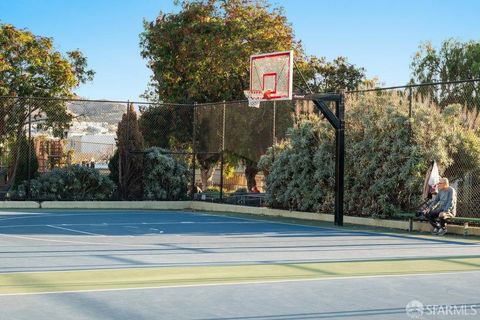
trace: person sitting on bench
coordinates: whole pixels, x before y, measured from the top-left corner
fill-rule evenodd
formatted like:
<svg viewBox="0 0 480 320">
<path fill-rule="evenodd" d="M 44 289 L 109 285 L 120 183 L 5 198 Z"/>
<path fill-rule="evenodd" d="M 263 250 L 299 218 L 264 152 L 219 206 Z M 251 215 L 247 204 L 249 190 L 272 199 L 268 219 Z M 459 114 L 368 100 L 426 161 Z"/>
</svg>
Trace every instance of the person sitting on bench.
<svg viewBox="0 0 480 320">
<path fill-rule="evenodd" d="M 426 215 L 433 228 L 432 234 L 442 235 L 446 234 L 447 230 L 446 224 L 446 220 L 450 218 L 455 217 L 456 213 L 456 205 L 457 199 L 456 190 L 449 185 L 449 180 L 446 178 L 441 178 L 438 185 L 439 189 L 438 193 L 429 204 L 426 210 Z"/>
</svg>

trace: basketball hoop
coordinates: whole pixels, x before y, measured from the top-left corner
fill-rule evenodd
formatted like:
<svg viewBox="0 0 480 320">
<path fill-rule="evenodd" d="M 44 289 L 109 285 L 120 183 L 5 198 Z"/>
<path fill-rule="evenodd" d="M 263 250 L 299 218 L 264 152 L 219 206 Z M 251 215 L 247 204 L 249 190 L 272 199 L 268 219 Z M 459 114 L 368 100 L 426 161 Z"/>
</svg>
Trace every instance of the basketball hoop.
<svg viewBox="0 0 480 320">
<path fill-rule="evenodd" d="M 248 100 L 248 106 L 251 107 L 255 108 L 259 108 L 261 102 L 264 97 L 264 93 L 260 90 L 244 90 L 244 93 L 246 97 Z"/>
</svg>

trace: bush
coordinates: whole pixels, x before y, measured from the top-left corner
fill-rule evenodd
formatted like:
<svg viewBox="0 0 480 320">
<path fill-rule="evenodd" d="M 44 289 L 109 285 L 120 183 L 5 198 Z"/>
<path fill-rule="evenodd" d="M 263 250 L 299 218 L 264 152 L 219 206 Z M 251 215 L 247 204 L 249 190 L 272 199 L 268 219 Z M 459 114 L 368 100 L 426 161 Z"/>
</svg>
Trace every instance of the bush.
<svg viewBox="0 0 480 320">
<path fill-rule="evenodd" d="M 74 165 L 64 168 L 56 168 L 40 176 L 36 179 L 31 180 L 30 187 L 31 192 L 30 197 L 35 200 L 71 200 L 75 201 L 94 200 L 109 200 L 115 189 L 114 183 L 107 177 L 100 175 L 98 171 L 93 168 Z M 14 195 L 14 198 L 23 199 L 26 197 L 26 183 L 20 185 Z"/>
<path fill-rule="evenodd" d="M 178 160 L 171 155 L 166 153 L 166 150 L 156 147 L 146 149 L 144 165 L 145 170 L 144 175 L 144 198 L 148 200 L 180 200 L 186 198 L 189 176 L 188 166 L 183 162 Z"/>
<path fill-rule="evenodd" d="M 408 117 L 408 104 L 405 99 L 393 93 L 375 94 L 361 96 L 348 103 L 350 107 L 346 116 L 345 197 L 345 211 L 351 214 L 379 216 L 387 216 L 399 211 L 409 210 L 420 202 L 424 176 L 431 161 L 436 160 L 444 174 L 452 178 L 461 178 L 480 169 L 480 139 L 474 134 L 464 129 L 458 114 L 460 105 L 449 105 L 441 112 L 433 106 L 415 102 L 413 118 Z M 300 120 L 296 127 L 291 129 L 289 138 L 282 146 L 276 146 L 275 158 L 269 153 L 260 160 L 259 167 L 267 173 L 267 200 L 271 206 L 304 211 L 332 211 L 334 202 L 334 174 L 335 166 L 334 131 L 326 121 L 321 121 L 318 117 L 308 116 Z"/>
<path fill-rule="evenodd" d="M 323 211 L 331 205 L 332 196 L 330 190 L 333 182 L 331 173 L 334 168 L 334 163 L 331 156 L 333 151 L 333 131 L 314 114 L 301 119 L 298 126 L 289 130 L 290 139 L 283 145 L 277 148 L 273 163 L 271 152 L 260 160 L 260 166 L 263 171 L 268 173 L 266 181 L 267 201 L 269 206 L 306 211 Z"/>
</svg>

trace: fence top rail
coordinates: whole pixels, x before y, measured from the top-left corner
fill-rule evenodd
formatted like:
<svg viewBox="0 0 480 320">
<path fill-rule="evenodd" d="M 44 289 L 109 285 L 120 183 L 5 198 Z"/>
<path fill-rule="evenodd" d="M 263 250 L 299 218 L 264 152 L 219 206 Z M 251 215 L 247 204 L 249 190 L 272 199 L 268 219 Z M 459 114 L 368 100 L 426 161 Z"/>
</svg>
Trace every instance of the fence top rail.
<svg viewBox="0 0 480 320">
<path fill-rule="evenodd" d="M 78 99 L 66 97 L 46 97 L 24 96 L 4 96 L 0 95 L 0 99 L 24 99 L 52 101 L 79 102 L 109 103 L 135 104 L 138 105 L 156 105 L 179 106 L 188 107 L 229 104 L 239 104 L 249 102 L 246 100 L 222 101 L 203 103 L 182 104 L 182 103 L 157 102 L 145 101 L 114 100 L 88 99 Z M 473 79 L 449 81 L 412 84 L 397 86 L 383 87 L 368 89 L 344 91 L 345 94 L 360 93 L 389 90 L 421 87 L 430 86 L 454 84 L 469 83 L 480 82 L 480 78 Z M 292 100 L 308 100 L 308 95 L 298 95 Z"/>
<path fill-rule="evenodd" d="M 183 106 L 190 107 L 194 105 L 192 104 L 171 103 L 165 102 L 159 102 L 137 101 L 112 100 L 98 99 L 79 99 L 64 97 L 46 97 L 24 96 L 0 96 L 0 99 L 21 99 L 30 100 L 28 99 L 35 100 L 54 101 L 77 102 L 84 102 L 107 103 L 120 103 L 125 104 L 148 105 L 160 105 L 179 106 Z"/>
<path fill-rule="evenodd" d="M 400 86 L 383 87 L 377 88 L 359 90 L 345 91 L 346 94 L 357 93 L 371 92 L 376 91 L 380 91 L 398 89 L 412 88 L 419 87 L 429 86 L 442 85 L 454 84 L 467 83 L 480 82 L 480 78 L 476 78 L 474 79 L 457 80 L 453 81 L 433 82 L 428 83 L 412 84 Z"/>
</svg>

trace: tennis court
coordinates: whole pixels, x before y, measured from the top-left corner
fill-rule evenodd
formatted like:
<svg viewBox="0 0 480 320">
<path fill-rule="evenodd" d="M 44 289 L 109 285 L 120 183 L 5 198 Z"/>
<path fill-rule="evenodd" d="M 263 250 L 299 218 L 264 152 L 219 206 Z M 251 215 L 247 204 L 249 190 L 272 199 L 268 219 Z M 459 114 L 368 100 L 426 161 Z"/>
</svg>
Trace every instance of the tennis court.
<svg viewBox="0 0 480 320">
<path fill-rule="evenodd" d="M 1 319 L 258 319 L 410 319 L 404 307 L 414 299 L 429 305 L 459 305 L 480 311 L 480 242 L 476 238 L 446 237 L 333 227 L 329 224 L 305 225 L 271 219 L 197 212 L 151 211 L 34 210 L 30 211 L 0 211 L 0 289 Z M 442 318 L 465 319 L 465 314 L 447 314 Z"/>
</svg>

